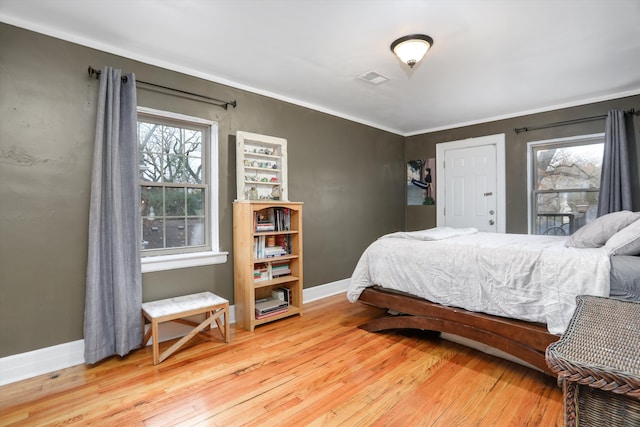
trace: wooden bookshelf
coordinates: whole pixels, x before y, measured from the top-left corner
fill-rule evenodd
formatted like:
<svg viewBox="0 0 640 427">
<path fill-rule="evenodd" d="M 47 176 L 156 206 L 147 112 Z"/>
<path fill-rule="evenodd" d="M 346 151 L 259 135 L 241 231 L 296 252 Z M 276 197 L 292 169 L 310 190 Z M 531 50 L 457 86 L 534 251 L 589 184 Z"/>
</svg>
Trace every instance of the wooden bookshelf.
<svg viewBox="0 0 640 427">
<path fill-rule="evenodd" d="M 236 325 L 252 332 L 256 326 L 293 315 L 302 314 L 303 270 L 302 229 L 302 203 L 296 202 L 265 200 L 267 201 L 239 200 L 233 203 L 234 269 L 234 302 L 236 314 Z M 290 301 L 286 311 L 257 320 L 255 311 L 256 301 L 271 297 L 273 289 L 288 288 L 290 292 Z M 258 281 L 254 275 L 261 265 L 286 265 L 290 271 L 278 277 L 269 276 Z M 282 253 L 275 256 L 264 256 L 265 240 L 277 236 L 285 243 Z M 274 230 L 256 231 L 258 217 L 267 222 L 274 218 Z M 282 245 L 276 245 L 269 247 L 275 250 Z"/>
</svg>

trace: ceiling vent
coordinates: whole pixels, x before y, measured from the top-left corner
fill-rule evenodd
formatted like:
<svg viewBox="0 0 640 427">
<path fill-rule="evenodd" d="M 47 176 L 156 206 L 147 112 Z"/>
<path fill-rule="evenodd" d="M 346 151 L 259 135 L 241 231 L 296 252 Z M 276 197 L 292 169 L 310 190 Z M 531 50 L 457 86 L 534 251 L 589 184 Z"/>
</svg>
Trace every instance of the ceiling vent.
<svg viewBox="0 0 640 427">
<path fill-rule="evenodd" d="M 374 71 L 369 71 L 359 76 L 358 78 L 365 81 L 375 85 L 378 85 L 387 81 L 391 79 L 378 73 Z"/>
</svg>

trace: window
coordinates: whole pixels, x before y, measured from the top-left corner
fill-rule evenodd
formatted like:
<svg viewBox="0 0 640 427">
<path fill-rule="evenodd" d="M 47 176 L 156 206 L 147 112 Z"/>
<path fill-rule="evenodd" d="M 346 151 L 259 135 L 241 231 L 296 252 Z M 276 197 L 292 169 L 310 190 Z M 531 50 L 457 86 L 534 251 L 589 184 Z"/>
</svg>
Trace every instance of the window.
<svg viewBox="0 0 640 427">
<path fill-rule="evenodd" d="M 217 157 L 217 124 L 207 120 L 144 108 L 138 108 L 138 136 L 140 171 L 140 223 L 142 240 L 140 246 L 143 272 L 155 271 L 225 262 L 227 253 L 221 253 L 218 248 Z"/>
<path fill-rule="evenodd" d="M 529 154 L 530 220 L 530 233 L 537 234 L 569 235 L 596 217 L 604 146 L 604 134 L 550 140 L 529 143 Z"/>
</svg>

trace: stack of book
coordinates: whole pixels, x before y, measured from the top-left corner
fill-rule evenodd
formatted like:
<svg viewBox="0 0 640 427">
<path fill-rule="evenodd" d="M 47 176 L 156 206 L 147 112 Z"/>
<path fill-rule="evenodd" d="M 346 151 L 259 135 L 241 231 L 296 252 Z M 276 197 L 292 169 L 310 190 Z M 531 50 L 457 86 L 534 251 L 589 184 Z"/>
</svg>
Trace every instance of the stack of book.
<svg viewBox="0 0 640 427">
<path fill-rule="evenodd" d="M 258 259 L 275 257 L 287 255 L 290 251 L 290 236 L 277 235 L 275 246 L 266 246 L 266 236 L 262 235 L 254 237 L 254 258 Z"/>
<path fill-rule="evenodd" d="M 271 297 L 263 299 L 259 300 L 256 300 L 255 309 L 255 319 L 261 319 L 283 313 L 288 310 L 289 303 L 286 301 L 277 298 Z"/>
<path fill-rule="evenodd" d="M 254 264 L 254 282 L 258 282 L 272 279 L 270 264 L 264 263 Z"/>
<path fill-rule="evenodd" d="M 283 262 L 265 263 L 258 263 L 254 264 L 254 269 L 253 274 L 254 278 L 254 282 L 259 282 L 273 279 L 274 278 L 290 275 L 291 273 L 290 265 L 288 261 L 281 261 Z"/>
<path fill-rule="evenodd" d="M 288 261 L 283 261 L 281 262 L 276 262 L 272 263 L 271 267 L 271 271 L 272 277 L 273 278 L 290 275 L 291 273 L 290 265 Z"/>
<path fill-rule="evenodd" d="M 275 231 L 275 225 L 272 223 L 268 221 L 257 221 L 256 224 L 256 232 Z"/>
<path fill-rule="evenodd" d="M 287 254 L 286 250 L 283 247 L 279 246 L 275 246 L 271 247 L 267 247 L 263 248 L 263 250 L 264 258 L 268 258 L 280 256 L 283 256 Z"/>
</svg>

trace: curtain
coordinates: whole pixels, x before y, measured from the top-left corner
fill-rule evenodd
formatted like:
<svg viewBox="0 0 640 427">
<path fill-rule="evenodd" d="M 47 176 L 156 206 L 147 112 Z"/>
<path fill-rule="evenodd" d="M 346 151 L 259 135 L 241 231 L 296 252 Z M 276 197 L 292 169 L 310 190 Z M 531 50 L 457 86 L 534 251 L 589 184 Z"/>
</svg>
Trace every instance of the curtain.
<svg viewBox="0 0 640 427">
<path fill-rule="evenodd" d="M 87 269 L 84 322 L 85 362 L 91 364 L 114 354 L 122 356 L 140 346 L 142 338 L 141 308 L 142 300 L 141 270 L 138 249 L 140 240 L 139 219 L 139 204 L 136 93 L 134 75 L 121 76 L 121 71 L 106 67 L 100 73 L 99 97 L 91 186 Z"/>
<path fill-rule="evenodd" d="M 625 114 L 624 110 L 613 110 L 608 112 L 605 127 L 605 140 L 600 192 L 597 217 L 613 212 L 624 210 L 632 210 L 632 199 L 629 158 L 628 156 Z"/>
</svg>

